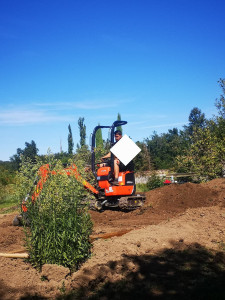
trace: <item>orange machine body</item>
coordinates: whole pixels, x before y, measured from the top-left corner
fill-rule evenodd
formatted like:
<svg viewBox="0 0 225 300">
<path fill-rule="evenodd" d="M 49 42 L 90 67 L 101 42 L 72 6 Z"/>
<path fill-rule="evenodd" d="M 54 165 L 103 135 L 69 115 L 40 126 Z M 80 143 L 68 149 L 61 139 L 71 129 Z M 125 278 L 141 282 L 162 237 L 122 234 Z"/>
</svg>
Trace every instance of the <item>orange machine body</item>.
<svg viewBox="0 0 225 300">
<path fill-rule="evenodd" d="M 111 168 L 107 166 L 108 167 L 102 167 L 97 170 L 97 177 L 99 188 L 105 190 L 105 196 L 118 196 L 131 195 L 134 191 L 134 184 L 128 185 L 127 186 L 126 179 L 128 174 L 133 176 L 133 172 L 129 171 L 119 172 L 118 183 L 120 184 L 117 186 L 113 186 L 111 185 L 109 180 Z"/>
</svg>

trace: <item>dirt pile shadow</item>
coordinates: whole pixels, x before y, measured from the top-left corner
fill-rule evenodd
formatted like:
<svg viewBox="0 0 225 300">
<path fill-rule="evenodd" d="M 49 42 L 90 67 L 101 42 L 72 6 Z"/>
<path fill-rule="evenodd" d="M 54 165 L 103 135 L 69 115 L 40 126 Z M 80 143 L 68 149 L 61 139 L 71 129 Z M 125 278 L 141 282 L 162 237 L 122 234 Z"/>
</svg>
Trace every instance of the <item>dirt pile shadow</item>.
<svg viewBox="0 0 225 300">
<path fill-rule="evenodd" d="M 172 249 L 167 249 L 158 253 L 157 255 L 125 256 L 119 262 L 110 262 L 106 265 L 98 266 L 98 271 L 93 278 L 94 271 L 87 271 L 84 277 L 87 282 L 79 288 L 74 290 L 68 294 L 62 295 L 59 299 L 113 299 L 117 300 L 122 299 L 183 299 L 225 299 L 225 291 L 224 287 L 225 279 L 225 253 L 222 251 L 210 251 L 198 244 L 194 244 L 183 247 L 179 243 Z M 88 276 L 92 277 L 92 280 L 88 281 Z"/>
<path fill-rule="evenodd" d="M 41 300 L 47 299 L 45 300 L 50 299 L 42 295 L 38 295 L 38 293 L 32 291 L 32 288 L 22 288 L 21 287 L 21 286 L 16 287 L 16 286 L 13 288 L 8 286 L 0 281 L 0 299 L 11 299 L 30 300 Z M 21 293 L 21 289 L 22 289 L 23 293 L 26 296 L 19 296 Z M 22 277 L 21 280 L 22 282 Z"/>
</svg>

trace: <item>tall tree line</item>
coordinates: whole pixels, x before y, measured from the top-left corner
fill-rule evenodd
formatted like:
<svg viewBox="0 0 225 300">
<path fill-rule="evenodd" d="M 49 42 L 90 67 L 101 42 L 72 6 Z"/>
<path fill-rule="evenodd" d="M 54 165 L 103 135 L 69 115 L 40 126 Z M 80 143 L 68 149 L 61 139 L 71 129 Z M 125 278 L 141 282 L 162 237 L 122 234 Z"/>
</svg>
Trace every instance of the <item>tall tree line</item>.
<svg viewBox="0 0 225 300">
<path fill-rule="evenodd" d="M 219 84 L 222 90 L 221 96 L 214 102 L 217 110 L 217 115 L 210 119 L 207 119 L 204 113 L 198 107 L 194 107 L 190 112 L 188 120 L 188 125 L 183 126 L 182 131 L 175 128 L 169 130 L 165 133 L 159 134 L 156 132 L 142 141 L 138 141 L 137 144 L 142 150 L 135 159 L 136 171 L 141 171 L 159 169 L 170 169 L 179 172 L 194 172 L 202 178 L 214 178 L 220 176 L 225 176 L 225 85 L 225 79 L 220 79 Z M 31 140 L 31 143 L 25 143 L 25 149 L 18 148 L 16 154 L 10 158 L 12 163 L 18 167 L 21 154 L 29 157 L 35 161 L 35 157 L 38 152 L 35 142 Z M 89 152 L 86 142 L 86 128 L 84 117 L 78 118 L 78 127 L 80 138 L 75 155 L 82 153 L 82 155 Z M 71 127 L 69 124 L 68 128 L 69 132 L 68 137 L 68 153 L 62 153 L 60 157 L 66 157 L 67 154 L 71 155 L 73 152 L 74 145 Z M 96 132 L 96 144 L 101 154 L 104 150 L 107 142 L 103 140 L 101 129 Z M 121 116 L 119 112 L 116 119 L 121 121 Z M 120 130 L 123 128 L 115 128 Z"/>
</svg>

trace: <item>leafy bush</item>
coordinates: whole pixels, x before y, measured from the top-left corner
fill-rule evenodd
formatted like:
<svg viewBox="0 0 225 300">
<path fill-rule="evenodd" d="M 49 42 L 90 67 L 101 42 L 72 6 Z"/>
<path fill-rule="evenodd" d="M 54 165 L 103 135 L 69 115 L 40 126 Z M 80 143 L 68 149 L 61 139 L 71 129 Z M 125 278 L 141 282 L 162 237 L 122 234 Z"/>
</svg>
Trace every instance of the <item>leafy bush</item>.
<svg viewBox="0 0 225 300">
<path fill-rule="evenodd" d="M 87 194 L 82 184 L 77 181 L 73 176 L 68 176 L 64 170 L 61 162 L 49 156 L 49 168 L 51 172 L 48 176 L 48 180 L 44 183 L 43 188 L 36 201 L 32 201 L 31 195 L 34 193 L 33 182 L 41 162 L 38 160 L 36 166 L 28 161 L 22 163 L 20 174 L 18 181 L 18 196 L 25 198 L 27 191 L 31 191 L 28 197 L 27 204 L 28 209 L 26 216 L 29 222 L 29 227 L 25 225 L 26 239 L 26 246 L 28 249 L 31 263 L 35 266 L 40 267 L 46 263 L 62 265 L 68 267 L 72 270 L 76 270 L 82 262 L 86 260 L 90 254 L 91 246 L 89 238 L 92 228 L 92 223 L 87 210 L 87 205 L 81 202 Z"/>
<path fill-rule="evenodd" d="M 136 186 L 136 192 L 146 192 L 150 189 L 148 189 L 146 184 L 144 183 L 137 183 Z"/>
<path fill-rule="evenodd" d="M 0 166 L 0 185 L 5 186 L 9 184 L 13 184 L 14 182 L 15 172 L 10 171 L 4 167 L 2 166 Z"/>
<path fill-rule="evenodd" d="M 9 170 L 5 167 L 1 165 L 0 166 L 0 208 L 3 208 L 11 206 L 17 203 L 18 202 L 14 200 L 14 196 L 13 196 L 15 188 L 15 172 L 14 172 L 11 170 Z"/>
<path fill-rule="evenodd" d="M 13 205 L 17 205 L 18 202 L 16 201 L 14 196 L 15 186 L 14 184 L 2 185 L 0 183 L 0 209 L 15 206 Z"/>
<path fill-rule="evenodd" d="M 162 177 L 155 175 L 157 174 L 154 174 L 150 177 L 149 178 L 146 184 L 148 190 L 150 190 L 163 186 L 164 177 L 163 179 Z"/>
</svg>

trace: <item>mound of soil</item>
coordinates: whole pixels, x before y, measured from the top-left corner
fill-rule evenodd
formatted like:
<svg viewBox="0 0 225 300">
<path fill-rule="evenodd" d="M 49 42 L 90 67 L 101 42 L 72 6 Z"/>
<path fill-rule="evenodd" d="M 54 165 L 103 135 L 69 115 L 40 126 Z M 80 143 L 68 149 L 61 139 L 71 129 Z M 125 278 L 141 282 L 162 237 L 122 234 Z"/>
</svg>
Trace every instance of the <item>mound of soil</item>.
<svg viewBox="0 0 225 300">
<path fill-rule="evenodd" d="M 151 225 L 158 224 L 164 220 L 168 220 L 184 212 L 188 208 L 206 207 L 218 205 L 224 207 L 225 203 L 225 179 L 215 179 L 208 183 L 201 184 L 187 183 L 179 185 L 180 184 L 173 184 L 152 190 L 146 193 L 145 192 L 146 199 L 143 207 L 134 211 L 126 212 L 107 210 L 100 213 L 91 211 L 91 215 L 94 222 L 95 228 L 94 226 L 95 233 L 105 233 L 110 232 L 112 228 L 116 231 L 121 230 L 128 230 L 140 228 L 146 225 Z"/>
<path fill-rule="evenodd" d="M 183 211 L 188 208 L 194 208 L 204 206 L 212 206 L 218 204 L 218 197 L 220 192 L 215 190 L 211 188 L 206 185 L 200 185 L 192 183 L 186 183 L 181 185 L 177 184 L 172 184 L 163 188 L 153 190 L 146 193 L 146 205 L 165 210 L 172 211 L 175 213 Z"/>
<path fill-rule="evenodd" d="M 70 274 L 68 269 L 59 266 L 45 265 L 41 272 L 31 267 L 29 263 L 21 259 L 16 259 L 0 257 L 0 299 L 29 299 L 33 297 L 37 299 L 55 299 L 59 297 L 66 299 L 110 299 L 183 299 L 204 299 L 203 295 L 209 295 L 216 290 L 218 299 L 220 299 L 224 289 L 223 285 L 225 278 L 225 179 L 216 179 L 207 183 L 201 184 L 186 183 L 181 185 L 173 184 L 147 192 L 144 207 L 133 211 L 106 210 L 102 212 L 89 211 L 94 224 L 93 233 L 93 255 L 76 273 Z M 12 227 L 12 221 L 15 214 L 6 215 L 0 215 L 0 252 L 20 252 L 25 250 L 23 246 L 24 235 L 21 227 Z M 203 292 L 202 282 L 206 282 Z M 201 298 L 197 297 L 199 290 Z"/>
</svg>

